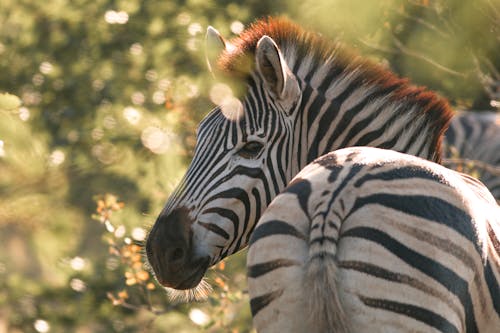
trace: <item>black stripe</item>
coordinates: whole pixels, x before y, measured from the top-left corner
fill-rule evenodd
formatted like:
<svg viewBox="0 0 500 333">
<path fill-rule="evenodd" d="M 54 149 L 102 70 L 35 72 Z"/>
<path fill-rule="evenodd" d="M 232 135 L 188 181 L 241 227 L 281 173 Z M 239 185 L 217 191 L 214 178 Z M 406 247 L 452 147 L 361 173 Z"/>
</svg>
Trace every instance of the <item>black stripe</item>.
<svg viewBox="0 0 500 333">
<path fill-rule="evenodd" d="M 382 279 L 400 283 L 404 283 L 406 281 L 415 280 L 415 279 L 405 274 L 397 273 L 388 270 L 382 267 L 374 265 L 373 264 L 361 261 L 349 260 L 344 261 L 339 261 L 338 267 L 345 269 L 349 269 L 364 273 Z"/>
<path fill-rule="evenodd" d="M 275 161 L 275 157 L 268 156 L 267 160 L 266 161 L 266 167 L 269 172 L 273 174 L 267 177 L 269 179 L 263 180 L 263 182 L 268 189 L 272 184 L 273 193 L 276 195 L 281 192 L 282 188 L 281 187 L 278 183 L 278 179 L 277 174 L 272 172 L 280 171 L 276 170 Z"/>
<path fill-rule="evenodd" d="M 377 173 L 368 173 L 356 181 L 353 186 L 357 188 L 363 186 L 366 182 L 374 180 L 381 180 L 386 181 L 400 179 L 406 179 L 419 178 L 428 180 L 435 181 L 442 184 L 448 184 L 448 181 L 442 176 L 435 173 L 430 169 L 426 169 L 418 167 L 412 166 L 404 166 L 406 167 L 392 168 L 390 170 Z"/>
<path fill-rule="evenodd" d="M 327 74 L 323 80 L 323 81 L 317 88 L 318 91 L 322 92 L 326 92 L 335 80 L 340 79 L 339 76 L 343 73 L 344 69 L 342 66 L 333 66 L 327 70 L 329 71 Z"/>
<path fill-rule="evenodd" d="M 317 259 L 323 260 L 327 259 L 335 261 L 337 260 L 335 254 L 325 251 L 320 251 L 310 256 L 309 261 L 310 262 L 311 262 Z"/>
<path fill-rule="evenodd" d="M 198 224 L 210 231 L 216 234 L 217 234 L 227 240 L 228 240 L 230 236 L 229 235 L 226 231 L 215 224 L 211 223 L 207 223 L 200 221 L 198 221 Z"/>
<path fill-rule="evenodd" d="M 400 132 L 395 134 L 394 133 L 394 137 L 388 141 L 386 141 L 377 146 L 378 148 L 387 149 L 392 149 L 400 139 L 401 135 L 402 137 L 402 132 Z M 417 156 L 419 155 L 414 155 Z"/>
<path fill-rule="evenodd" d="M 445 318 L 427 309 L 417 306 L 384 299 L 369 298 L 367 297 L 359 296 L 360 300 L 366 305 L 370 307 L 377 308 L 401 314 L 413 318 L 439 330 L 439 331 L 447 333 L 458 333 L 459 331 L 456 326 Z"/>
<path fill-rule="evenodd" d="M 464 132 L 464 137 L 467 138 L 473 133 L 473 129 L 469 122 L 465 117 L 461 117 L 459 120 L 460 123 Z M 463 144 L 461 147 L 457 147 L 455 148 L 460 148 L 459 154 L 461 157 L 464 153 L 467 145 Z"/>
<path fill-rule="evenodd" d="M 360 172 L 364 165 L 360 164 L 354 164 L 349 171 L 349 172 L 342 181 L 335 189 L 329 202 L 327 211 L 331 211 L 331 207 L 334 201 L 336 200 L 340 193 L 347 185 L 351 180 L 354 177 Z M 328 182 L 332 183 L 337 180 L 341 173 L 342 169 L 336 166 L 336 168 L 331 170 L 328 178 Z"/>
<path fill-rule="evenodd" d="M 234 237 L 237 237 L 239 222 L 239 218 L 237 214 L 232 210 L 224 208 L 218 207 L 213 207 L 205 210 L 200 214 L 202 215 L 212 213 L 212 214 L 216 214 L 232 222 L 233 228 Z"/>
<path fill-rule="evenodd" d="M 231 188 L 216 194 L 207 201 L 204 205 L 208 205 L 208 203 L 218 199 L 227 199 L 229 198 L 238 200 L 244 205 L 245 211 L 243 222 L 243 230 L 246 230 L 249 221 L 250 211 L 251 207 L 249 198 L 247 192 L 240 188 Z M 236 240 L 237 244 L 235 250 L 239 250 L 239 245 L 242 241 L 242 237 L 234 237 L 231 242 L 226 249 L 221 255 L 221 259 L 225 257 L 229 254 L 229 250 Z M 238 233 L 235 231 L 235 235 Z"/>
<path fill-rule="evenodd" d="M 275 158 L 273 158 L 273 155 L 267 157 L 270 159 L 276 161 L 276 165 L 275 167 L 279 173 L 281 181 L 285 184 L 288 183 L 289 180 L 286 174 L 288 167 L 289 162 L 288 158 L 283 159 L 284 155 L 288 156 L 289 148 L 288 140 L 289 135 L 286 135 L 284 139 L 280 137 L 284 135 L 280 132 L 286 131 L 285 126 L 282 120 L 279 124 L 279 128 L 283 128 L 283 130 L 280 130 L 279 133 L 275 133 L 274 138 L 273 136 L 273 141 L 279 140 L 277 143 L 272 145 L 277 147 L 276 148 Z M 279 193 L 281 191 L 275 193 Z"/>
<path fill-rule="evenodd" d="M 468 291 L 468 282 L 464 280 L 452 270 L 438 262 L 427 257 L 409 248 L 387 234 L 377 229 L 366 227 L 357 227 L 348 230 L 342 234 L 342 237 L 353 237 L 365 239 L 376 243 L 385 248 L 401 259 L 407 264 L 412 267 L 419 270 L 428 276 L 434 279 L 445 287 L 459 299 L 464 309 L 465 315 L 466 328 L 467 332 L 478 332 L 471 297 Z M 418 207 L 422 207 L 417 203 L 413 203 Z"/>
<path fill-rule="evenodd" d="M 255 210 L 256 216 L 260 217 L 262 213 L 262 210 L 261 199 L 259 191 L 255 188 L 253 188 L 251 192 L 254 197 L 255 201 Z M 245 244 L 248 244 L 252 233 L 258 219 L 254 219 L 257 220 L 253 222 L 251 227 L 250 229 L 246 231 Z M 266 206 L 270 203 L 268 202 L 267 201 Z"/>
<path fill-rule="evenodd" d="M 489 290 L 495 310 L 500 317 L 500 287 L 499 282 L 496 278 L 494 274 L 490 263 L 489 260 L 485 266 L 484 272 L 485 274 L 485 279 Z"/>
<path fill-rule="evenodd" d="M 266 274 L 277 269 L 284 267 L 296 266 L 300 266 L 302 264 L 296 260 L 282 259 L 274 260 L 249 266 L 247 268 L 247 276 L 251 278 L 256 278 Z"/>
<path fill-rule="evenodd" d="M 443 138 L 445 143 L 449 146 L 456 146 L 456 137 L 455 130 L 454 125 L 453 127 L 454 122 L 452 122 L 445 133 L 444 137 Z"/>
<path fill-rule="evenodd" d="M 333 147 L 334 142 L 349 126 L 352 123 L 353 117 L 357 115 L 350 110 L 346 110 L 346 111 L 339 121 L 330 137 L 326 146 L 327 151 L 342 148 L 341 146 Z M 362 85 L 358 78 L 354 78 L 349 84 L 343 92 L 330 102 L 327 112 L 333 112 L 337 116 L 340 109 L 345 100 L 358 88 Z M 315 138 L 316 144 L 310 148 L 315 148 L 315 151 L 313 151 L 308 155 L 310 159 L 309 158 L 308 163 L 318 156 L 318 150 L 317 146 L 321 139 L 316 136 Z M 329 127 L 325 130 L 331 129 L 331 122 L 320 122 L 320 125 L 327 126 Z M 309 110 L 310 113 L 313 110 Z M 363 101 L 359 101 L 360 103 Z M 315 154 L 315 156 L 311 156 Z M 356 106 L 352 107 L 355 108 Z"/>
<path fill-rule="evenodd" d="M 431 127 L 433 127 L 433 125 L 429 125 L 429 121 L 420 121 L 418 126 L 417 128 L 413 127 L 411 122 L 409 123 L 408 124 L 406 129 L 405 127 L 402 131 L 406 133 L 406 136 L 409 136 L 408 141 L 405 147 L 404 147 L 402 151 L 405 152 L 409 151 L 414 144 L 418 137 L 420 137 L 423 133 L 428 136 L 429 136 L 428 132 L 426 131 Z M 425 146 L 429 144 L 429 140 L 422 140 L 421 145 L 417 151 L 421 151 L 423 145 L 424 146 Z M 412 129 L 412 133 L 408 133 L 407 129 Z M 434 148 L 430 150 L 434 152 L 435 148 L 433 147 Z M 416 156 L 421 156 L 417 154 Z"/>
<path fill-rule="evenodd" d="M 358 209 L 367 205 L 372 204 L 384 206 L 398 211 L 447 226 L 456 231 L 471 242 L 475 247 L 478 253 L 483 253 L 479 246 L 479 242 L 476 230 L 471 216 L 462 210 L 446 201 L 436 197 L 419 195 L 400 195 L 384 193 L 379 193 L 368 196 L 358 198 L 352 208 L 348 215 L 352 214 Z"/>
<path fill-rule="evenodd" d="M 337 239 L 332 237 L 326 236 L 320 236 L 311 240 L 310 240 L 309 244 L 310 246 L 314 244 L 314 243 L 318 243 L 322 246 L 325 241 L 332 243 L 336 245 L 337 243 Z"/>
<path fill-rule="evenodd" d="M 278 235 L 287 235 L 301 239 L 307 242 L 307 236 L 303 234 L 299 231 L 293 226 L 285 222 L 277 220 L 272 220 L 265 223 L 258 225 L 255 229 L 250 239 L 250 246 L 260 239 L 271 236 Z"/>
<path fill-rule="evenodd" d="M 264 308 L 274 300 L 280 297 L 283 293 L 283 289 L 282 289 L 275 291 L 250 299 L 250 304 L 252 316 L 255 317 L 258 313 L 258 312 Z"/>
<path fill-rule="evenodd" d="M 308 180 L 300 178 L 295 178 L 288 186 L 285 190 L 287 194 L 288 193 L 292 193 L 296 195 L 300 206 L 305 215 L 309 217 L 308 210 L 308 200 L 310 195 L 312 191 L 312 187 L 310 182 Z"/>
</svg>

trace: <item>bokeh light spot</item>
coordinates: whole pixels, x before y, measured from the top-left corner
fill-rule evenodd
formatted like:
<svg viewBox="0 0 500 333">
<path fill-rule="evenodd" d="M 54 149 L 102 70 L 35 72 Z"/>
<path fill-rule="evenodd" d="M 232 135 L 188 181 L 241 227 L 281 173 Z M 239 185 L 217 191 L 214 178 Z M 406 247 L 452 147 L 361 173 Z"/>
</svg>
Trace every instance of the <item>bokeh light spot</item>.
<svg viewBox="0 0 500 333">
<path fill-rule="evenodd" d="M 123 112 L 124 119 L 125 118 L 130 124 L 134 125 L 138 124 L 142 116 L 140 112 L 140 111 L 133 107 L 126 107 Z"/>
<path fill-rule="evenodd" d="M 240 34 L 244 29 L 244 24 L 242 22 L 238 21 L 233 21 L 230 26 L 230 30 L 235 34 Z"/>
<path fill-rule="evenodd" d="M 166 153 L 171 146 L 173 140 L 175 136 L 173 132 L 162 129 L 155 127 L 151 126 L 146 128 L 142 131 L 141 140 L 144 146 L 156 154 L 161 154 Z"/>
<path fill-rule="evenodd" d="M 132 230 L 132 234 L 131 234 L 133 239 L 139 241 L 143 241 L 146 237 L 146 232 L 143 228 L 137 227 Z"/>
<path fill-rule="evenodd" d="M 232 89 L 227 85 L 223 83 L 215 83 L 210 90 L 209 95 L 210 100 L 215 104 L 218 105 L 222 104 L 224 100 L 233 96 Z"/>
<path fill-rule="evenodd" d="M 105 21 L 109 24 L 124 24 L 128 22 L 129 17 L 128 13 L 124 11 L 120 11 L 108 10 L 105 14 Z"/>
<path fill-rule="evenodd" d="M 101 91 L 105 86 L 104 81 L 100 79 L 97 79 L 92 82 L 92 88 L 96 91 Z"/>
<path fill-rule="evenodd" d="M 200 24 L 196 22 L 195 23 L 191 23 L 188 27 L 188 33 L 192 36 L 194 36 L 203 31 L 201 24 Z"/>
<path fill-rule="evenodd" d="M 243 114 L 243 106 L 239 99 L 238 99 L 234 97 L 231 97 L 227 98 L 222 102 L 220 106 L 222 114 L 228 119 L 232 121 L 235 121 L 239 119 Z"/>
<path fill-rule="evenodd" d="M 194 324 L 201 326 L 208 324 L 210 320 L 210 318 L 206 313 L 201 310 L 197 308 L 192 308 L 189 313 L 189 317 Z"/>
<path fill-rule="evenodd" d="M 119 225 L 114 232 L 114 234 L 116 238 L 120 238 L 124 237 L 126 233 L 126 229 L 124 225 Z"/>
<path fill-rule="evenodd" d="M 62 150 L 56 149 L 50 154 L 49 159 L 49 163 L 53 166 L 57 166 L 62 164 L 65 160 L 65 154 Z"/>
<path fill-rule="evenodd" d="M 20 109 L 19 107 L 19 118 L 23 121 L 27 121 L 30 117 L 30 113 L 29 109 L 25 107 L 21 107 Z"/>
<path fill-rule="evenodd" d="M 0 157 L 4 157 L 5 155 L 4 145 L 4 141 L 2 140 L 0 140 Z"/>
<path fill-rule="evenodd" d="M 148 81 L 152 82 L 158 79 L 158 73 L 154 70 L 148 70 L 145 75 L 145 77 Z"/>
<path fill-rule="evenodd" d="M 39 67 L 40 72 L 44 74 L 48 74 L 52 72 L 53 68 L 53 66 L 50 62 L 44 61 L 46 62 L 42 62 Z"/>
<path fill-rule="evenodd" d="M 39 74 L 41 73 L 36 73 L 38 74 L 33 75 L 32 79 L 32 83 L 36 86 L 39 86 L 43 84 L 45 80 L 43 75 Z"/>
<path fill-rule="evenodd" d="M 161 79 L 158 83 L 158 87 L 159 89 L 164 91 L 168 89 L 171 85 L 172 84 L 171 80 L 167 79 Z"/>
<path fill-rule="evenodd" d="M 79 292 L 83 292 L 85 291 L 87 287 L 84 281 L 80 279 L 76 278 L 72 278 L 70 282 L 70 287 L 75 291 Z"/>
<path fill-rule="evenodd" d="M 99 128 L 96 128 L 92 130 L 91 135 L 92 139 L 96 141 L 97 141 L 103 138 L 104 134 L 104 132 L 103 130 Z"/>
<path fill-rule="evenodd" d="M 152 99 L 155 104 L 163 104 L 165 101 L 166 100 L 165 95 L 163 91 L 155 91 L 153 94 Z"/>
<path fill-rule="evenodd" d="M 144 104 L 145 100 L 145 97 L 143 93 L 141 92 L 134 92 L 131 97 L 131 99 L 132 103 L 136 105 L 140 105 Z"/>
<path fill-rule="evenodd" d="M 78 271 L 82 271 L 85 267 L 86 263 L 84 258 L 77 256 L 70 260 L 70 265 L 73 270 Z"/>
<path fill-rule="evenodd" d="M 113 116 L 109 115 L 107 116 L 105 116 L 103 120 L 103 126 L 107 129 L 113 129 L 116 125 L 116 120 Z"/>
<path fill-rule="evenodd" d="M 130 49 L 130 53 L 135 56 L 138 56 L 142 54 L 143 50 L 143 48 L 141 44 L 139 43 L 135 43 L 131 45 Z"/>
<path fill-rule="evenodd" d="M 37 332 L 44 333 L 49 332 L 50 328 L 50 327 L 49 323 L 45 320 L 41 319 L 37 319 L 34 323 L 34 327 Z"/>
</svg>

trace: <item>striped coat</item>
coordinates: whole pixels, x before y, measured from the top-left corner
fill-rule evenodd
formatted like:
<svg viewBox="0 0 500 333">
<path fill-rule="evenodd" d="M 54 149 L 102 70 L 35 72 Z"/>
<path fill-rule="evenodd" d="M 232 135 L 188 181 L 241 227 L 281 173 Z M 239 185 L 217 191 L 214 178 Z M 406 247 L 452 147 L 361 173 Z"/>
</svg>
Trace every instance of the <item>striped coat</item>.
<svg viewBox="0 0 500 333">
<path fill-rule="evenodd" d="M 284 190 L 297 173 L 320 156 L 334 150 L 352 146 L 370 146 L 398 151 L 437 162 L 441 159 L 440 142 L 452 114 L 445 101 L 424 88 L 414 86 L 384 69 L 313 33 L 306 31 L 284 19 L 270 19 L 257 22 L 233 41 L 227 42 L 213 29 L 208 30 L 207 39 L 219 47 L 221 53 L 208 62 L 219 80 L 233 88 L 233 94 L 228 96 L 200 123 L 194 157 L 183 179 L 168 201 L 148 235 L 145 248 L 148 259 L 157 280 L 173 295 L 182 295 L 187 300 L 203 298 L 206 290 L 202 279 L 208 267 L 245 247 L 253 233 L 255 225 L 273 199 Z M 451 299 L 447 304 L 455 317 L 446 319 L 459 330 L 463 329 L 460 307 L 446 291 L 429 280 L 418 280 Z M 267 313 L 265 303 L 273 298 L 258 291 L 251 296 L 256 323 Z M 349 318 L 335 316 L 339 309 L 353 310 L 343 303 L 336 311 L 311 311 L 317 314 L 326 313 L 340 319 L 340 327 L 349 326 Z M 257 282 L 269 265 L 255 266 L 250 262 L 249 276 Z M 323 293 L 328 300 L 334 290 L 327 284 L 315 283 L 317 293 Z M 478 316 L 474 319 L 479 329 L 486 326 L 492 316 Z M 405 271 L 395 276 L 420 278 L 416 271 Z M 291 311 L 293 302 L 270 312 Z M 434 310 L 433 318 L 443 317 L 449 312 Z M 490 304 L 477 308 L 473 301 L 473 311 L 490 310 Z M 489 279 L 488 288 L 498 286 L 496 280 Z M 292 317 L 304 319 L 302 310 Z M 424 255 L 427 248 L 413 248 Z M 426 211 L 428 207 L 416 205 L 416 209 Z M 279 285 L 287 280 L 273 279 Z M 378 299 L 373 295 L 366 295 L 367 299 Z M 277 315 L 276 320 L 281 322 L 284 318 Z M 326 327 L 330 327 L 331 320 L 326 320 Z M 270 251 L 257 251 L 266 254 Z M 321 302 L 326 305 L 335 303 Z"/>
<path fill-rule="evenodd" d="M 472 177 L 452 171 L 434 163 L 392 151 L 366 147 L 342 149 L 321 157 L 302 170 L 282 193 L 275 198 L 259 221 L 251 238 L 247 262 L 252 312 L 256 328 L 260 332 L 497 332 L 500 326 L 500 208 L 486 188 Z"/>
</svg>

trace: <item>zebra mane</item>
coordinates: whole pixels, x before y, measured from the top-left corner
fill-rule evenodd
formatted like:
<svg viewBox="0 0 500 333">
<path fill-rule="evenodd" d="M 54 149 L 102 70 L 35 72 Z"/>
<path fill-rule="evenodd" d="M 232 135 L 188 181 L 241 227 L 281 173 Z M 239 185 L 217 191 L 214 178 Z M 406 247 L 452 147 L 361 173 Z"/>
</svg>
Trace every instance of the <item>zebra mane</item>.
<svg viewBox="0 0 500 333">
<path fill-rule="evenodd" d="M 436 161 L 440 162 L 441 141 L 452 117 L 453 113 L 447 101 L 425 87 L 421 87 L 410 84 L 408 79 L 399 77 L 395 74 L 370 60 L 357 54 L 340 43 L 331 41 L 316 33 L 305 30 L 298 25 L 283 17 L 269 17 L 255 22 L 238 36 L 229 42 L 232 46 L 224 51 L 219 58 L 218 64 L 221 71 L 230 77 L 246 79 L 254 69 L 255 61 L 255 52 L 258 41 L 265 35 L 271 37 L 279 47 L 289 66 L 296 75 L 302 60 L 307 59 L 310 69 L 329 66 L 328 71 L 332 73 L 347 73 L 356 71 L 358 75 L 353 80 L 354 84 L 374 87 L 378 90 L 387 92 L 389 102 L 404 103 L 410 106 L 416 106 L 433 132 L 434 136 L 432 145 L 436 150 Z"/>
</svg>

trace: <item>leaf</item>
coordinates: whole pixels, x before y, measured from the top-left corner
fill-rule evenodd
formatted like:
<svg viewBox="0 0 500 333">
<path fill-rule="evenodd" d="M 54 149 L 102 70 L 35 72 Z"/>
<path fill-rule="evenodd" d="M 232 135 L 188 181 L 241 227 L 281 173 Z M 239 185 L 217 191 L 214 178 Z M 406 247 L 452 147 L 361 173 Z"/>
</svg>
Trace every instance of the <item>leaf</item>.
<svg viewBox="0 0 500 333">
<path fill-rule="evenodd" d="M 21 100 L 17 96 L 7 93 L 0 93 L 0 110 L 5 110 L 7 111 L 14 110 L 20 107 L 21 103 Z"/>
</svg>

